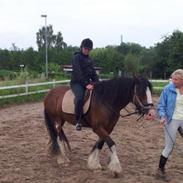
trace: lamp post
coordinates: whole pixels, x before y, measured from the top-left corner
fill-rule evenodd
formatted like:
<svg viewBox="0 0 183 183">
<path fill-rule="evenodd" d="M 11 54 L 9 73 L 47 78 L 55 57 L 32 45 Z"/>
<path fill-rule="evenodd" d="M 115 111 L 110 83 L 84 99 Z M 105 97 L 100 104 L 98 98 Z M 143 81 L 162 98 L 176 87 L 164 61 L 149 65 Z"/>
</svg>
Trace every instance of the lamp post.
<svg viewBox="0 0 183 183">
<path fill-rule="evenodd" d="M 45 18 L 45 58 L 46 64 L 45 62 L 46 66 L 45 64 L 46 70 L 46 78 L 48 78 L 48 50 L 47 37 L 47 15 L 41 15 L 41 17 Z"/>
</svg>

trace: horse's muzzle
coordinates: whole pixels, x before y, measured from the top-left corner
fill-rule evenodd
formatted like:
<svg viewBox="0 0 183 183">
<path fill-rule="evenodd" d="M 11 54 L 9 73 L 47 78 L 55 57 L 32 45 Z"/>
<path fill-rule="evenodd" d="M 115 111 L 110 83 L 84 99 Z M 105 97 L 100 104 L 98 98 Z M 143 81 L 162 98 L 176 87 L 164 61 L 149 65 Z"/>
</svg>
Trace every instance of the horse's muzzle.
<svg viewBox="0 0 183 183">
<path fill-rule="evenodd" d="M 139 114 L 148 114 L 149 110 L 152 108 L 153 104 L 147 104 L 142 106 L 138 106 L 137 105 L 136 110 Z"/>
</svg>

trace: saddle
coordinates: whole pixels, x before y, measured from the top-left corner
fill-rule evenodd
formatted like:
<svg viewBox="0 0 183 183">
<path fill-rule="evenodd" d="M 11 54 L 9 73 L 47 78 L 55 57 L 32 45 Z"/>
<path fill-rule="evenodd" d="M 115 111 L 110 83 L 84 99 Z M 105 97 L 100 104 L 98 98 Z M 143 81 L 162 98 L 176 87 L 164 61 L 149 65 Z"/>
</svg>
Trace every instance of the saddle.
<svg viewBox="0 0 183 183">
<path fill-rule="evenodd" d="M 62 103 L 62 110 L 64 113 L 75 114 L 75 106 L 74 101 L 75 97 L 74 94 L 70 88 L 64 95 Z M 83 113 L 84 115 L 88 110 L 90 105 L 92 90 L 86 90 L 84 98 Z"/>
</svg>

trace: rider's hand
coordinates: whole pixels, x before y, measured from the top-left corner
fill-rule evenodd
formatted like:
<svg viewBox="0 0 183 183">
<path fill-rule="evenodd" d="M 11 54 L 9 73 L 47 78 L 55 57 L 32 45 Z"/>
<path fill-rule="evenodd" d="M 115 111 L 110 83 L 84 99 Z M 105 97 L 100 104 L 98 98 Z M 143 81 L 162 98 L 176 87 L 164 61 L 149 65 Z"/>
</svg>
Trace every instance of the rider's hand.
<svg viewBox="0 0 183 183">
<path fill-rule="evenodd" d="M 88 84 L 86 87 L 86 89 L 91 90 L 94 88 L 92 84 Z"/>
</svg>

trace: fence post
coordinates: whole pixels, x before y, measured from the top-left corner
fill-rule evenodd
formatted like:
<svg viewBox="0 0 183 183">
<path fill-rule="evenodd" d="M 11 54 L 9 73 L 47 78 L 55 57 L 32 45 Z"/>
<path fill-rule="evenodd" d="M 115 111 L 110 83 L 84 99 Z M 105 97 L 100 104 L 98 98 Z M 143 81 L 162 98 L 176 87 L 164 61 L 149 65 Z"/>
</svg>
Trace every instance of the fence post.
<svg viewBox="0 0 183 183">
<path fill-rule="evenodd" d="M 53 79 L 53 88 L 56 86 L 55 81 L 55 79 Z"/>
<path fill-rule="evenodd" d="M 25 84 L 26 86 L 25 87 L 26 91 L 25 91 L 27 95 L 28 93 L 28 82 L 27 79 Z"/>
</svg>

